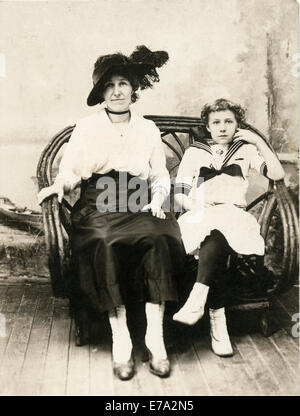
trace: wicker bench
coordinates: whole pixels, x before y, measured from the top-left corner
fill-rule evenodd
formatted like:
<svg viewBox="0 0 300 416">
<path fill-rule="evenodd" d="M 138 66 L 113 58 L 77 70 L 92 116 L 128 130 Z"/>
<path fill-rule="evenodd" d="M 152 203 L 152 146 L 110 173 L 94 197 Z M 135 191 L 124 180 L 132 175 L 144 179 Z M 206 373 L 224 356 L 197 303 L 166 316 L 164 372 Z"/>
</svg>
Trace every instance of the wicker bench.
<svg viewBox="0 0 300 416">
<path fill-rule="evenodd" d="M 231 261 L 231 267 L 236 267 L 240 275 L 245 277 L 242 290 L 237 291 L 238 295 L 232 298 L 230 309 L 237 310 L 262 309 L 260 323 L 263 334 L 267 336 L 272 332 L 270 322 L 273 297 L 284 292 L 290 288 L 298 277 L 298 267 L 299 263 L 298 252 L 298 213 L 288 190 L 283 181 L 274 182 L 269 180 L 268 189 L 261 195 L 248 205 L 247 210 L 254 210 L 261 227 L 261 233 L 266 242 L 266 250 L 265 263 L 267 267 L 262 268 L 257 265 L 255 257 L 239 256 Z M 71 202 L 65 197 L 60 205 L 56 196 L 43 202 L 42 208 L 46 247 L 49 259 L 49 264 L 53 293 L 54 297 L 68 297 L 68 277 L 70 273 L 71 256 L 69 243 L 72 227 L 70 218 Z M 195 141 L 202 141 L 207 135 L 205 127 L 198 118 L 186 117 L 158 116 L 144 116 L 154 121 L 161 131 L 161 135 L 166 148 L 168 167 L 171 177 L 176 176 L 178 166 L 186 148 Z M 38 184 L 40 189 L 53 183 L 58 155 L 64 144 L 68 141 L 75 126 L 69 126 L 57 134 L 50 142 L 43 151 L 38 164 L 37 171 Z M 259 279 L 268 278 L 268 282 L 259 291 L 252 288 L 259 269 L 260 271 Z M 266 141 L 265 136 L 252 126 L 245 124 L 242 128 L 247 128 L 257 133 Z"/>
</svg>

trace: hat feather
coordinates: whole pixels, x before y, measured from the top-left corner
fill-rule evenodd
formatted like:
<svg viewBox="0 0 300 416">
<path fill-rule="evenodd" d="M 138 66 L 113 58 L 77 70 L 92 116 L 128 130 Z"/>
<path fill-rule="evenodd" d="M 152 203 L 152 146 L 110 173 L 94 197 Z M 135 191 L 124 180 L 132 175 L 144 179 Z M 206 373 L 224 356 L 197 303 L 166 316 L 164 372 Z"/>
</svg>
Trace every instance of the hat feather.
<svg viewBox="0 0 300 416">
<path fill-rule="evenodd" d="M 144 45 L 141 45 L 136 47 L 135 51 L 131 54 L 129 58 L 131 62 L 136 63 L 145 64 L 150 66 L 154 68 L 156 67 L 159 68 L 165 64 L 168 61 L 169 57 L 167 52 L 163 51 L 157 51 L 153 52 L 150 50 Z"/>
</svg>

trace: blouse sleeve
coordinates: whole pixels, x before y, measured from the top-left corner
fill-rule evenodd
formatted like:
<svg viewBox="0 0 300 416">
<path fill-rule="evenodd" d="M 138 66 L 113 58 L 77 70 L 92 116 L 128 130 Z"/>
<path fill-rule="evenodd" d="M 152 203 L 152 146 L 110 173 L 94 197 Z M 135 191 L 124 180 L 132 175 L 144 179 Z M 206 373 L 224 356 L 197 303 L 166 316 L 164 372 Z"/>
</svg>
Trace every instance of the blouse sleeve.
<svg viewBox="0 0 300 416">
<path fill-rule="evenodd" d="M 159 193 L 163 196 L 164 200 L 168 195 L 170 191 L 170 178 L 169 173 L 166 166 L 166 158 L 159 130 L 154 123 L 153 135 L 155 136 L 155 144 L 152 152 L 150 158 L 150 167 L 149 180 L 150 178 L 152 196 L 157 193 Z"/>
<path fill-rule="evenodd" d="M 190 147 L 185 152 L 181 161 L 178 171 L 176 179 L 175 188 L 175 194 L 184 194 L 188 196 L 192 188 L 193 180 L 195 176 L 198 176 L 201 163 L 201 157 L 202 151 L 196 148 Z"/>
<path fill-rule="evenodd" d="M 255 145 L 250 145 L 248 146 L 249 164 L 250 169 L 254 169 L 259 173 L 267 177 L 267 167 L 263 157 L 260 155 Z"/>
<path fill-rule="evenodd" d="M 72 190 L 79 184 L 81 180 L 84 167 L 85 154 L 84 149 L 82 145 L 82 136 L 81 129 L 79 124 L 77 124 L 74 129 L 67 145 L 64 152 L 60 163 L 59 170 L 58 174 L 54 182 L 60 182 Z"/>
</svg>

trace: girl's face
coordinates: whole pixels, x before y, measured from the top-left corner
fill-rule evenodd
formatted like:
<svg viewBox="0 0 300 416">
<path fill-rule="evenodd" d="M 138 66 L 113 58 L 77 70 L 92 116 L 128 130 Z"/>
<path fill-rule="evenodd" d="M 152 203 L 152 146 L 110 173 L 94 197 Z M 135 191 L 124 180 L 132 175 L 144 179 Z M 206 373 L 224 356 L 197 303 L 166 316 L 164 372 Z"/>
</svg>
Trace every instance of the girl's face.
<svg viewBox="0 0 300 416">
<path fill-rule="evenodd" d="M 128 79 L 121 75 L 114 75 L 109 78 L 104 85 L 103 97 L 107 104 L 107 106 L 110 110 L 119 112 L 128 110 L 131 103 L 131 98 L 133 89 Z"/>
<path fill-rule="evenodd" d="M 211 135 L 214 142 L 218 144 L 227 144 L 231 143 L 233 137 L 238 127 L 238 124 L 236 120 L 235 116 L 233 112 L 229 110 L 225 110 L 223 111 L 219 111 L 211 112 L 208 117 L 208 123 L 207 128 Z"/>
</svg>

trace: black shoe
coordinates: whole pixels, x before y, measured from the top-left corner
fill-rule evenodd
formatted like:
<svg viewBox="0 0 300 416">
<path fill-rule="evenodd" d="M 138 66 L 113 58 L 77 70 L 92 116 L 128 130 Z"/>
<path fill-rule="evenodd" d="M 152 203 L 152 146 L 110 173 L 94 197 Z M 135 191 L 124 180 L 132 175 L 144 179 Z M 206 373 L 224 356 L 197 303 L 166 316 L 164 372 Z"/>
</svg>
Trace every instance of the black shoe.
<svg viewBox="0 0 300 416">
<path fill-rule="evenodd" d="M 156 375 L 163 378 L 168 377 L 170 374 L 170 363 L 168 359 L 169 358 L 163 359 L 156 359 L 148 348 L 149 366 L 149 371 Z"/>
<path fill-rule="evenodd" d="M 131 379 L 134 375 L 134 362 L 131 356 L 130 360 L 125 363 L 121 363 L 113 362 L 113 371 L 116 376 L 121 380 L 127 380 Z"/>
</svg>

